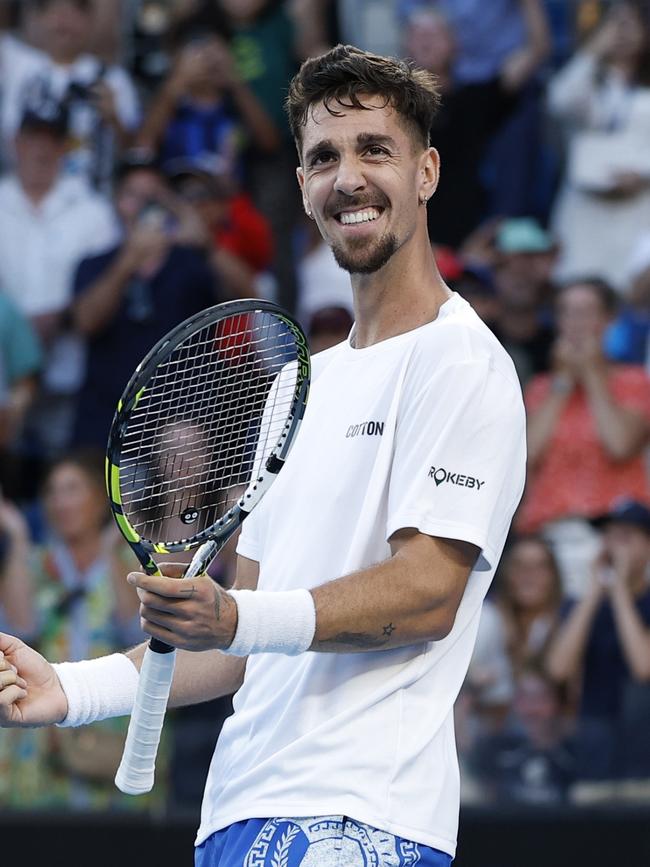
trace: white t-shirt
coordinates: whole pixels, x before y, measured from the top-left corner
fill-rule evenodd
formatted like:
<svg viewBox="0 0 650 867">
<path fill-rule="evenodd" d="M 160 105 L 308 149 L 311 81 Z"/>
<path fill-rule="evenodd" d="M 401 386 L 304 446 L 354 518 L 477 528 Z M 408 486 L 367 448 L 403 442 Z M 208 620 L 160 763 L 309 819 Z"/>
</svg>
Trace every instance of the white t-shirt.
<svg viewBox="0 0 650 867">
<path fill-rule="evenodd" d="M 456 294 L 443 305 L 435 322 L 358 351 L 345 342 L 314 357 L 313 384 L 303 426 L 282 473 L 266 497 L 244 525 L 237 552 L 260 563 L 259 590 L 309 588 L 391 557 L 388 540 L 399 528 L 414 527 L 429 535 L 466 540 L 482 550 L 468 583 L 452 631 L 445 639 L 390 650 L 356 653 L 259 654 L 248 658 L 245 680 L 235 699 L 235 715 L 225 723 L 208 775 L 198 842 L 233 822 L 254 817 L 345 815 L 408 839 L 454 854 L 458 820 L 459 786 L 452 709 L 472 654 L 482 602 L 502 551 L 510 522 L 523 490 L 525 461 L 525 420 L 520 388 L 511 360 L 470 306 Z"/>
<path fill-rule="evenodd" d="M 72 283 L 77 265 L 83 258 L 106 251 L 120 239 L 120 230 L 113 210 L 107 200 L 89 189 L 81 179 L 61 177 L 36 209 L 27 197 L 14 175 L 0 179 L 0 290 L 9 295 L 22 312 L 28 316 L 59 311 L 67 306 L 72 296 Z"/>
</svg>

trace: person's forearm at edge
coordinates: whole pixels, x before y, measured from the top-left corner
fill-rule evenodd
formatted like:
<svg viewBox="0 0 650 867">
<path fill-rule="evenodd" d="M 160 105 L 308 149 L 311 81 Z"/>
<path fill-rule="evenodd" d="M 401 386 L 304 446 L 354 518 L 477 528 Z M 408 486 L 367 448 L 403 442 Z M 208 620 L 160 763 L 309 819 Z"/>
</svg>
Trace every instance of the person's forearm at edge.
<svg viewBox="0 0 650 867">
<path fill-rule="evenodd" d="M 616 461 L 622 461 L 638 456 L 648 440 L 648 426 L 645 420 L 639 415 L 626 409 L 615 402 L 610 393 L 605 375 L 600 370 L 592 369 L 585 376 L 583 382 L 594 418 L 599 439 L 610 457 Z"/>
<path fill-rule="evenodd" d="M 123 298 L 123 293 L 133 272 L 133 267 L 125 247 L 103 274 L 87 287 L 79 297 L 74 301 L 71 309 L 73 322 L 75 326 L 82 335 L 90 336 L 102 330 L 112 319 L 116 313 Z"/>
<path fill-rule="evenodd" d="M 0 601 L 3 606 L 8 622 L 23 635 L 33 631 L 36 623 L 35 613 L 33 584 L 29 568 L 29 540 L 24 534 L 14 533 L 9 537 L 8 550 L 3 574 L 0 578 Z"/>
<path fill-rule="evenodd" d="M 281 145 L 281 139 L 278 129 L 252 91 L 245 82 L 238 78 L 234 78 L 230 85 L 230 92 L 234 103 L 257 148 L 262 152 L 271 153 L 278 151 Z"/>
<path fill-rule="evenodd" d="M 551 440 L 562 412 L 572 389 L 569 383 L 565 383 L 561 376 L 557 376 L 553 381 L 549 392 L 542 405 L 528 416 L 527 429 L 527 445 L 528 463 L 531 468 L 535 467 L 543 456 Z"/>
<path fill-rule="evenodd" d="M 634 678 L 641 682 L 650 681 L 650 631 L 641 619 L 634 603 L 634 598 L 627 583 L 623 581 L 616 581 L 612 587 L 610 596 L 618 635 L 626 662 Z"/>
<path fill-rule="evenodd" d="M 177 105 L 182 96 L 183 89 L 173 75 L 162 86 L 154 98 L 144 119 L 140 129 L 135 136 L 135 145 L 153 151 L 157 149 L 162 139 L 164 133 L 176 110 Z"/>
<path fill-rule="evenodd" d="M 565 622 L 561 625 L 546 654 L 546 668 L 551 677 L 558 682 L 567 682 L 573 678 L 579 673 L 595 615 L 602 597 L 602 590 L 594 581 L 584 597 L 576 604 Z"/>
</svg>

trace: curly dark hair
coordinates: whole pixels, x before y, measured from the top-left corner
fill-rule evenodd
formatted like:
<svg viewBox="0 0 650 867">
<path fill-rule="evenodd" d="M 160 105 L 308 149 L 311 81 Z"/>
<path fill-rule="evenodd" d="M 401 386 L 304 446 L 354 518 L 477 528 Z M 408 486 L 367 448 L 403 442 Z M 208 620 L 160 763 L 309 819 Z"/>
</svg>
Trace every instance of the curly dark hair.
<svg viewBox="0 0 650 867">
<path fill-rule="evenodd" d="M 312 106 L 321 101 L 332 115 L 339 116 L 343 113 L 335 108 L 335 104 L 343 108 L 366 109 L 360 98 L 369 95 L 380 95 L 400 115 L 412 133 L 415 141 L 424 148 L 429 146 L 429 132 L 440 103 L 440 95 L 436 76 L 428 71 L 416 68 L 405 61 L 373 54 L 349 45 L 338 45 L 326 53 L 306 60 L 290 84 L 286 105 L 290 125 L 299 153 L 302 143 L 302 133 Z"/>
</svg>

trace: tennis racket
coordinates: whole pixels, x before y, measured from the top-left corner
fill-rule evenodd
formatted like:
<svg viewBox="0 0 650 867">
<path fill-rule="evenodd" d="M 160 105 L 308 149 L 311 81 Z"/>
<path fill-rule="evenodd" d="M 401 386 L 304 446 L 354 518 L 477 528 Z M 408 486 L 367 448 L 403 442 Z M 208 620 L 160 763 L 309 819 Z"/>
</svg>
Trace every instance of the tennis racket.
<svg viewBox="0 0 650 867">
<path fill-rule="evenodd" d="M 152 555 L 197 549 L 184 577 L 201 574 L 266 492 L 281 469 L 303 418 L 309 387 L 310 363 L 306 340 L 301 328 L 290 316 L 269 301 L 245 300 L 216 305 L 182 322 L 157 343 L 140 364 L 125 389 L 111 427 L 107 449 L 107 490 L 116 523 L 147 574 L 160 574 Z M 155 761 L 175 665 L 175 649 L 152 637 L 146 650 L 121 763 L 114 782 L 121 791 L 131 794 L 147 793 L 153 786 Z"/>
</svg>

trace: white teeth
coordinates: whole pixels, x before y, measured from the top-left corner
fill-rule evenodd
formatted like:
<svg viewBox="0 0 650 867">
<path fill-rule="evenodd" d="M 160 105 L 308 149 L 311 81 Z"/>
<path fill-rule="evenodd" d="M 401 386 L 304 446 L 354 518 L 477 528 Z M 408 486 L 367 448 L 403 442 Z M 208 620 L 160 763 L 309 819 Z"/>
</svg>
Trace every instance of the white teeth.
<svg viewBox="0 0 650 867">
<path fill-rule="evenodd" d="M 379 212 L 375 209 L 368 209 L 363 211 L 351 212 L 344 212 L 340 214 L 340 222 L 343 224 L 352 224 L 375 220 L 380 216 Z"/>
</svg>

